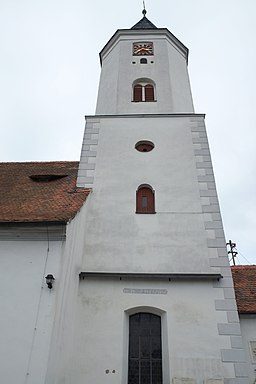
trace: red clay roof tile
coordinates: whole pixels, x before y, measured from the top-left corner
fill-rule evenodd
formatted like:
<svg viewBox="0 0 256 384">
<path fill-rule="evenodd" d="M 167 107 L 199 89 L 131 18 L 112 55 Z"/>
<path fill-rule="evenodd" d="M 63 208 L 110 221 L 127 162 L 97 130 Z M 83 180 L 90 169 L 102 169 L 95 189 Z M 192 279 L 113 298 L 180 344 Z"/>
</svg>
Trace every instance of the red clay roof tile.
<svg viewBox="0 0 256 384">
<path fill-rule="evenodd" d="M 243 265 L 239 266 L 233 266 L 231 267 L 234 285 L 237 305 L 239 313 L 256 313 L 256 265 Z"/>
<path fill-rule="evenodd" d="M 0 163 L 0 222 L 18 222 L 67 221 L 74 217 L 85 201 L 91 190 L 83 188 L 76 188 L 76 181 L 79 162 L 54 161 L 56 162 L 40 162 Z M 48 179 L 50 174 L 51 181 L 41 180 L 42 177 Z"/>
</svg>

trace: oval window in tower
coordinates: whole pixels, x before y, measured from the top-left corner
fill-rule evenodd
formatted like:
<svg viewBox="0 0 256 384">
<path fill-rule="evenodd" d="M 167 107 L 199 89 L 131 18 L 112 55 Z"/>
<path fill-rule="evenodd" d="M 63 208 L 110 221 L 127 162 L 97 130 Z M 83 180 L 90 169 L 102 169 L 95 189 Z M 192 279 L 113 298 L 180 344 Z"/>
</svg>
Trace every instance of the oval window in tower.
<svg viewBox="0 0 256 384">
<path fill-rule="evenodd" d="M 154 144 L 150 141 L 142 140 L 144 141 L 140 141 L 135 144 L 135 149 L 139 151 L 140 152 L 149 152 L 153 150 L 154 148 Z"/>
</svg>

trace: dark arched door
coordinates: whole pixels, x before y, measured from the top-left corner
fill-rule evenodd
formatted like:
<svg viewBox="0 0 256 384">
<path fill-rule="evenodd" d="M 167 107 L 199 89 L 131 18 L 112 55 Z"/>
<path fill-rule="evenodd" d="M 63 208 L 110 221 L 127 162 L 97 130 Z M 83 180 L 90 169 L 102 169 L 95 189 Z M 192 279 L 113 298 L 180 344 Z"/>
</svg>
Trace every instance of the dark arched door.
<svg viewBox="0 0 256 384">
<path fill-rule="evenodd" d="M 162 384 L 162 354 L 161 331 L 161 317 L 150 313 L 138 313 L 129 317 L 129 354 L 128 377 L 128 384 Z"/>
</svg>

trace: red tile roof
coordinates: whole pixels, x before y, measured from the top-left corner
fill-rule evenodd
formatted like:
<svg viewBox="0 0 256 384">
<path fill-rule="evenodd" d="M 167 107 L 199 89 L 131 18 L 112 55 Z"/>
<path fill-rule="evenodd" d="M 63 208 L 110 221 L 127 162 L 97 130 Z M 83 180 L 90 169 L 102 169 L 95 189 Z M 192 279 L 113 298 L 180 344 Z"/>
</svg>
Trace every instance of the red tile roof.
<svg viewBox="0 0 256 384">
<path fill-rule="evenodd" d="M 244 265 L 240 266 L 233 266 L 231 267 L 234 284 L 237 304 L 239 313 L 256 313 L 256 265 Z"/>
<path fill-rule="evenodd" d="M 62 221 L 67 221 L 74 217 L 85 201 L 91 190 L 83 188 L 76 188 L 76 180 L 79 162 L 40 162 L 0 163 L 0 222 L 34 222 L 51 221 L 55 222 Z"/>
</svg>

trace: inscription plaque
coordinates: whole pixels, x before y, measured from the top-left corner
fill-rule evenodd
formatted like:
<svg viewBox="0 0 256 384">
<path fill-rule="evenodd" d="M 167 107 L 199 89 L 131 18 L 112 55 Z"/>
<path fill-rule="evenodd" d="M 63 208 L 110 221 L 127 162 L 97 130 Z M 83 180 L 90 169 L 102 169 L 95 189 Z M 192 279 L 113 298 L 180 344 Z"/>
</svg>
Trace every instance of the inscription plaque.
<svg viewBox="0 0 256 384">
<path fill-rule="evenodd" d="M 149 289 L 131 288 L 124 288 L 123 291 L 123 293 L 132 294 L 167 294 L 167 289 Z"/>
</svg>

